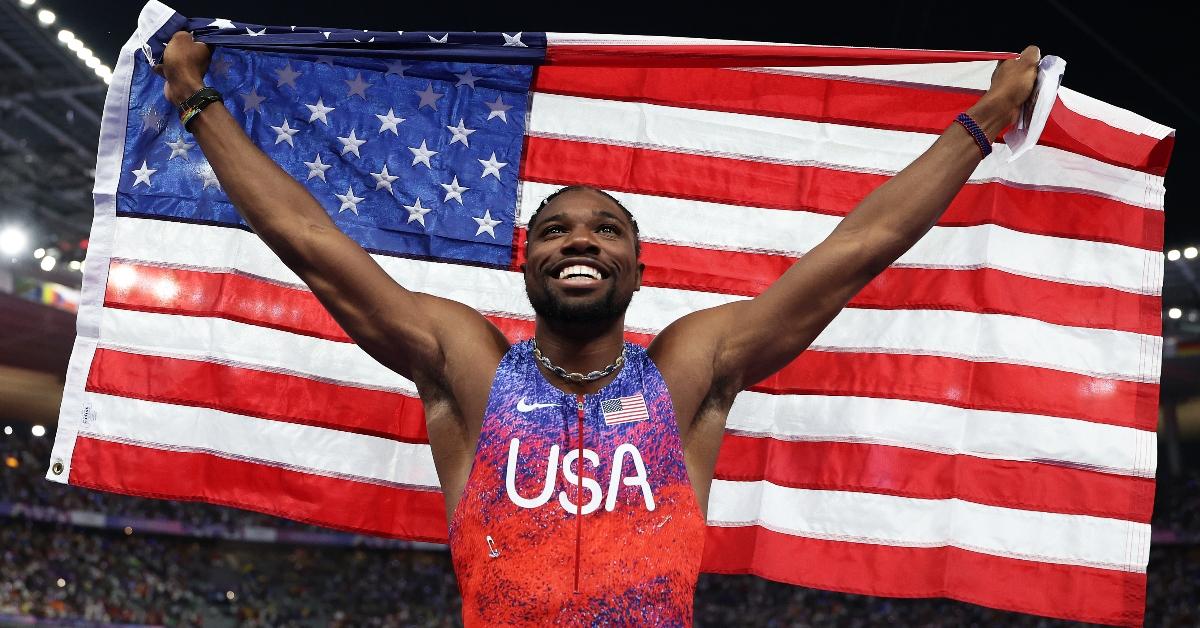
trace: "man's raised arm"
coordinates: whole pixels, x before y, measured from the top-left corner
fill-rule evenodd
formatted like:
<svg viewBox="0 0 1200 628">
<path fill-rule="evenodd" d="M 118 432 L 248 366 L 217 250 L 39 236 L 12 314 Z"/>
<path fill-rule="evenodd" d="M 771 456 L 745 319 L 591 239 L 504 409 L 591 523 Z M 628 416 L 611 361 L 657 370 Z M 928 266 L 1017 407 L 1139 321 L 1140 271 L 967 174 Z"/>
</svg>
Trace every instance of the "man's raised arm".
<svg viewBox="0 0 1200 628">
<path fill-rule="evenodd" d="M 503 345 L 503 337 L 482 316 L 464 305 L 407 290 L 396 283 L 360 246 L 342 233 L 308 191 L 253 144 L 221 102 L 212 103 L 188 125 L 231 201 L 252 228 L 292 271 L 303 280 L 346 332 L 370 355 L 411 380 L 417 367 L 425 372 L 441 367 L 445 350 L 441 339 L 456 338 L 474 342 L 476 346 Z M 194 41 L 189 33 L 179 32 L 171 40 L 157 69 L 166 78 L 165 97 L 176 106 L 202 88 L 211 53 L 208 46 Z"/>
<path fill-rule="evenodd" d="M 711 356 L 711 384 L 730 393 L 746 388 L 788 364 L 800 354 L 865 285 L 908 250 L 935 224 L 981 160 L 981 148 L 965 126 L 953 122 L 925 153 L 866 197 L 822 243 L 810 250 L 759 297 L 695 313 L 677 322 L 660 335 L 665 350 L 686 345 L 693 364 Z M 990 90 L 967 112 L 991 140 L 1015 120 L 1019 109 L 1032 93 L 1041 51 L 1031 45 L 1016 59 L 1002 62 L 993 74 Z M 673 342 L 675 335 L 687 342 Z"/>
</svg>

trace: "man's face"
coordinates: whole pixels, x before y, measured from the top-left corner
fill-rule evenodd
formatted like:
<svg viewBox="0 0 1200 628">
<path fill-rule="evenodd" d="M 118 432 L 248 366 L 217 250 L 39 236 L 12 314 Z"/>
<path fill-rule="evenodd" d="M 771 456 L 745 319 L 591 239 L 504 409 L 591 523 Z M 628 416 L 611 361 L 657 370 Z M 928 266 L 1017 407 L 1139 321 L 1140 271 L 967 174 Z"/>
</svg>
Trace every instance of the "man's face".
<svg viewBox="0 0 1200 628">
<path fill-rule="evenodd" d="M 540 317 L 558 322 L 575 323 L 606 322 L 623 315 L 633 295 L 640 287 L 643 266 L 637 260 L 633 225 L 623 210 L 602 194 L 585 189 L 564 192 L 543 208 L 529 230 L 525 279 L 529 300 Z"/>
</svg>

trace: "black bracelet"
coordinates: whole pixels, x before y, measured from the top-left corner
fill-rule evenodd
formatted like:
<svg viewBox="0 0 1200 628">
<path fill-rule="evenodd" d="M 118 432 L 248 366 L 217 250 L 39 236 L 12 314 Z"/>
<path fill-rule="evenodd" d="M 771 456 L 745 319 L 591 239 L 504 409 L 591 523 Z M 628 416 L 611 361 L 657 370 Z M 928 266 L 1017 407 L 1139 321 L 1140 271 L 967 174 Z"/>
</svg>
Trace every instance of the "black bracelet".
<svg viewBox="0 0 1200 628">
<path fill-rule="evenodd" d="M 963 126 L 973 138 L 980 150 L 982 157 L 986 158 L 992 151 L 991 143 L 986 134 L 974 119 L 964 112 L 959 114 L 956 118 L 955 121 Z"/>
<path fill-rule="evenodd" d="M 211 104 L 222 100 L 222 95 L 216 90 L 211 87 L 205 86 L 199 90 L 180 104 L 180 120 L 185 129 L 191 131 L 188 127 L 190 121 L 206 107 Z"/>
</svg>

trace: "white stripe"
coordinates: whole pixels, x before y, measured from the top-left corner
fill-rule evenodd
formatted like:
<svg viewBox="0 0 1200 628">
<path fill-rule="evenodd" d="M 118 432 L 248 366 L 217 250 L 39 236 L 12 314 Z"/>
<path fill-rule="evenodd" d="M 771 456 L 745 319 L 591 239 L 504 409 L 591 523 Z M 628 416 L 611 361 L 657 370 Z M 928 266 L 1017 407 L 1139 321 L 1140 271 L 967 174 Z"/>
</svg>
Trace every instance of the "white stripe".
<svg viewBox="0 0 1200 628">
<path fill-rule="evenodd" d="M 528 131 L 532 135 L 581 140 L 792 165 L 822 165 L 847 170 L 891 174 L 901 170 L 931 146 L 937 135 L 704 110 L 538 93 L 533 97 Z M 1163 178 L 1050 147 L 1036 146 L 1018 160 L 1008 164 L 1008 148 L 996 143 L 993 154 L 977 167 L 970 180 L 979 182 L 999 180 L 1026 187 L 1088 191 L 1139 206 L 1162 209 Z"/>
<path fill-rule="evenodd" d="M 547 44 L 551 46 L 562 45 L 628 45 L 633 46 L 656 45 L 666 48 L 684 45 L 729 45 L 774 46 L 784 48 L 809 48 L 814 46 L 798 44 L 701 38 L 646 35 L 603 34 L 585 33 L 558 33 L 546 32 Z"/>
<path fill-rule="evenodd" d="M 440 486 L 429 445 L 404 443 L 388 439 L 330 429 L 250 417 L 214 410 L 90 393 L 86 396 L 96 417 L 79 433 L 108 439 L 137 441 L 161 446 L 223 453 L 228 457 L 247 459 L 319 474 L 370 480 L 406 486 L 436 489 Z"/>
<path fill-rule="evenodd" d="M 1133 293 L 1155 295 L 1161 293 L 1163 253 L 1124 245 L 1031 234 L 991 224 L 967 227 L 934 227 L 892 266 L 901 267 L 961 269 L 991 268 L 1028 277 L 1079 285 L 1109 287 Z M 703 248 L 775 254 L 800 257 L 822 242 L 841 221 L 840 217 L 804 211 L 785 211 L 622 192 L 608 191 L 630 210 L 637 219 L 641 236 L 647 241 Z M 553 184 L 522 182 L 519 225 L 524 226 L 545 197 L 562 186 Z"/>
<path fill-rule="evenodd" d="M 355 384 L 397 392 L 415 397 L 416 389 L 413 383 L 375 361 L 354 343 L 331 341 L 223 319 L 173 315 L 109 308 L 103 317 L 100 346 L 140 354 L 208 361 L 296 375 L 342 384 Z"/>
<path fill-rule="evenodd" d="M 1102 122 L 1110 126 L 1135 134 L 1144 135 L 1161 140 L 1174 133 L 1174 129 L 1148 119 L 1140 115 L 1061 86 L 1058 91 L 1058 97 L 1066 107 L 1079 114 Z"/>
<path fill-rule="evenodd" d="M 828 351 L 862 351 L 935 355 L 1047 367 L 1090 375 L 1140 381 L 1157 381 L 1162 338 L 1121 331 L 1063 326 L 1015 316 L 938 310 L 876 310 L 850 308 L 843 310 L 813 344 L 813 348 Z M 270 279 L 298 284 L 297 279 L 254 234 L 234 229 L 205 227 L 167 221 L 119 218 L 117 236 L 123 251 L 133 259 L 196 267 L 233 268 Z M 515 272 L 450 264 L 374 256 L 385 270 L 409 289 L 459 301 L 481 311 L 532 319 L 533 313 L 525 295 L 523 276 Z M 646 287 L 637 292 L 626 317 L 627 328 L 654 334 L 685 314 L 742 298 L 705 292 Z"/>
<path fill-rule="evenodd" d="M 982 91 L 989 88 L 991 75 L 998 63 L 993 60 L 940 63 L 918 63 L 882 65 L 856 65 L 805 67 L 750 67 L 733 69 L 745 71 L 803 76 L 876 83 L 947 87 Z"/>
<path fill-rule="evenodd" d="M 767 482 L 736 482 L 713 480 L 708 515 L 710 525 L 727 526 L 759 525 L 779 532 L 801 537 L 905 547 L 952 547 L 999 556 L 1036 561 L 1143 573 L 1148 562 L 1149 524 L 1081 515 L 1058 514 L 989 506 L 954 499 L 926 500 L 865 493 L 784 488 Z"/>
<path fill-rule="evenodd" d="M 899 399 L 811 395 L 776 395 L 747 391 L 738 394 L 728 416 L 727 429 L 735 433 L 788 440 L 852 442 L 888 445 L 946 454 L 962 454 L 981 458 L 1056 463 L 1152 479 L 1156 466 L 1156 432 L 1053 416 L 970 409 Z M 946 384 L 955 393 L 961 394 L 960 385 Z"/>
</svg>

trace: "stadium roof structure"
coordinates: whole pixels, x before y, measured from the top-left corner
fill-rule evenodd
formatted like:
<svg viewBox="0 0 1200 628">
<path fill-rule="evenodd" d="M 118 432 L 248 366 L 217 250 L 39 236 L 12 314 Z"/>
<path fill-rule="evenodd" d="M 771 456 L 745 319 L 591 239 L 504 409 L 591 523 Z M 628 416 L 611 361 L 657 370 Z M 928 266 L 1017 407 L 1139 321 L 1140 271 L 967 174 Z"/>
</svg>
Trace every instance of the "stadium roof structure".
<svg viewBox="0 0 1200 628">
<path fill-rule="evenodd" d="M 0 5 L 0 211 L 0 218 L 28 225 L 33 246 L 43 246 L 61 241 L 76 244 L 87 237 L 92 217 L 92 190 L 101 112 L 107 85 L 104 78 L 112 71 L 50 11 L 26 0 L 1 0 Z M 63 268 L 54 280 L 70 279 Z M 71 283 L 78 284 L 78 274 Z"/>
</svg>

